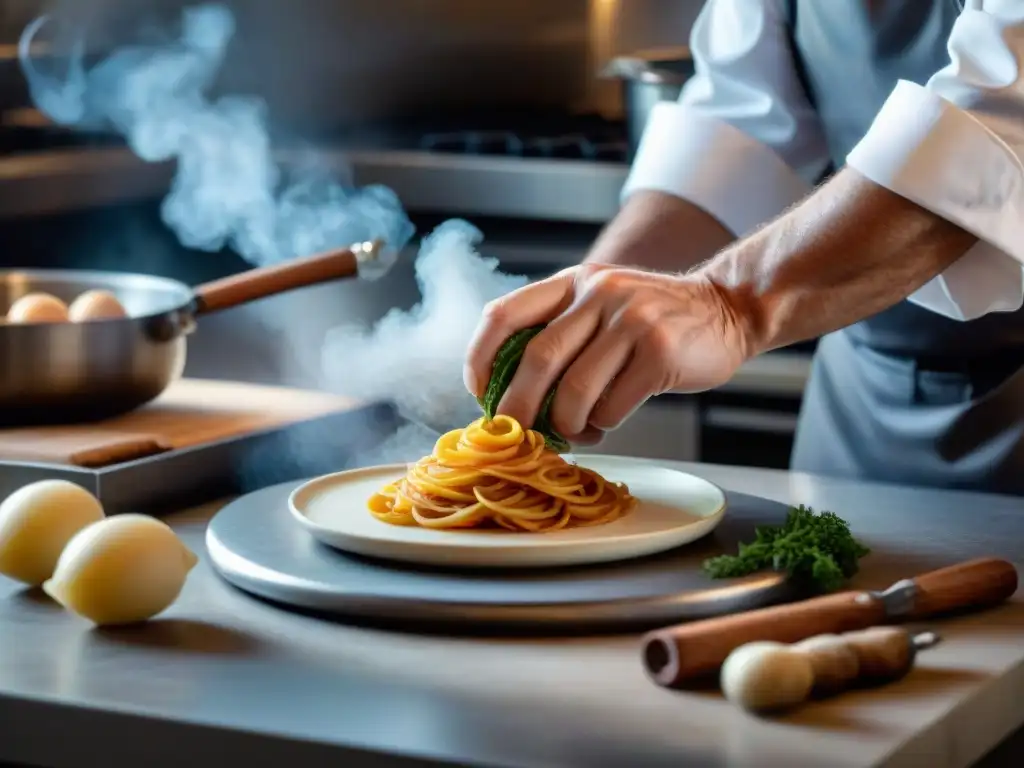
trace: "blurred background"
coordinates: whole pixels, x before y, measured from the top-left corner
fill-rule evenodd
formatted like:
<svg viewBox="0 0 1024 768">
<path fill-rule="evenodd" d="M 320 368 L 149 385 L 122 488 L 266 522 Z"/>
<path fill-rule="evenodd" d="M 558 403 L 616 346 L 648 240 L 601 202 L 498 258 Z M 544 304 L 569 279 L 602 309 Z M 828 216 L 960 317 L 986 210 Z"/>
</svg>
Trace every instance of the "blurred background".
<svg viewBox="0 0 1024 768">
<path fill-rule="evenodd" d="M 685 43 L 702 0 L 521 0 L 513 4 L 466 0 L 237 0 L 228 2 L 238 26 L 215 90 L 261 96 L 268 104 L 274 143 L 285 163 L 313 148 L 317 164 L 359 185 L 382 183 L 396 192 L 422 235 L 445 218 L 465 217 L 485 233 L 484 254 L 498 258 L 504 271 L 539 277 L 580 261 L 603 224 L 614 215 L 632 151 L 651 102 L 675 97 L 692 68 Z M 182 0 L 3 0 L 0 17 L 0 267 L 68 267 L 165 274 L 193 285 L 248 268 L 236 254 L 192 251 L 181 246 L 159 217 L 173 168 L 138 161 L 115 134 L 66 130 L 50 124 L 33 107 L 17 59 L 17 41 L 29 21 L 52 10 L 88 29 L 89 56 L 101 57 L 143 28 L 158 30 L 180 18 Z M 609 453 L 773 467 L 785 467 L 813 343 L 754 360 L 727 388 L 698 397 L 667 395 L 655 399 L 601 447 Z M 316 387 L 323 334 L 342 323 L 374 321 L 393 307 L 409 308 L 420 299 L 412 268 L 414 244 L 382 281 L 331 285 L 265 301 L 204 320 L 203 331 L 191 340 L 186 375 Z M 32 53 L 39 62 L 60 52 L 42 41 Z"/>
</svg>

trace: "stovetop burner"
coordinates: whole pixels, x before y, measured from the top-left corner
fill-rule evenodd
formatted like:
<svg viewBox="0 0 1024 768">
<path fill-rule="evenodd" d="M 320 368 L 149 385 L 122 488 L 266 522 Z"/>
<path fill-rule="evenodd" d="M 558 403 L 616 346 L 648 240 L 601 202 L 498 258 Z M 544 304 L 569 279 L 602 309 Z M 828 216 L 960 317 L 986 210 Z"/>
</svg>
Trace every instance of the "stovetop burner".
<svg viewBox="0 0 1024 768">
<path fill-rule="evenodd" d="M 487 155 L 530 158 L 551 158 L 616 162 L 625 162 L 628 150 L 626 142 L 618 140 L 597 138 L 583 134 L 574 134 L 551 136 L 524 135 L 509 131 L 457 131 L 459 132 L 429 133 L 420 138 L 419 148 L 429 151 L 474 155 Z"/>
<path fill-rule="evenodd" d="M 531 158 L 585 160 L 621 163 L 627 161 L 628 149 L 624 125 L 593 115 L 577 115 L 554 113 L 476 115 L 450 116 L 441 124 L 427 124 L 414 127 L 420 132 L 414 148 L 434 153 Z"/>
<path fill-rule="evenodd" d="M 282 149 L 298 143 L 310 148 L 396 150 L 412 150 L 454 155 L 579 160 L 619 163 L 627 162 L 628 148 L 623 124 L 592 115 L 572 115 L 555 111 L 536 113 L 452 114 L 437 118 L 404 121 L 330 129 L 295 128 L 274 130 L 273 143 Z M 50 125 L 32 109 L 7 112 L 0 121 L 0 156 L 57 149 L 124 146 L 124 138 L 107 131 L 81 131 Z"/>
</svg>

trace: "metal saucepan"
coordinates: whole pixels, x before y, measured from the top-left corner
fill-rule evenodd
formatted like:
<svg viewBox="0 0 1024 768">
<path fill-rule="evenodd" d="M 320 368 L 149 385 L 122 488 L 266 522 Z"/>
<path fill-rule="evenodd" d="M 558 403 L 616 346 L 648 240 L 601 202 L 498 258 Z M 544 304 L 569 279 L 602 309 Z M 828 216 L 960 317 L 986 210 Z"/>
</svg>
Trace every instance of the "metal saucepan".
<svg viewBox="0 0 1024 768">
<path fill-rule="evenodd" d="M 635 154 L 651 111 L 656 104 L 663 101 L 674 101 L 678 98 L 685 83 L 694 73 L 694 65 L 688 47 L 649 50 L 612 59 L 599 75 L 604 78 L 621 80 L 623 109 L 627 125 L 628 140 L 631 157 Z"/>
<path fill-rule="evenodd" d="M 15 300 L 29 293 L 47 292 L 69 303 L 86 290 L 101 289 L 114 293 L 126 308 L 128 318 L 90 322 L 22 325 L 0 323 L 0 426 L 86 422 L 126 413 L 156 398 L 185 368 L 186 336 L 195 329 L 197 317 L 295 289 L 344 278 L 381 275 L 389 267 L 392 254 L 383 254 L 384 243 L 378 240 L 242 273 L 192 288 L 175 280 L 153 276 L 110 272 L 67 270 L 0 270 L 0 318 Z"/>
</svg>

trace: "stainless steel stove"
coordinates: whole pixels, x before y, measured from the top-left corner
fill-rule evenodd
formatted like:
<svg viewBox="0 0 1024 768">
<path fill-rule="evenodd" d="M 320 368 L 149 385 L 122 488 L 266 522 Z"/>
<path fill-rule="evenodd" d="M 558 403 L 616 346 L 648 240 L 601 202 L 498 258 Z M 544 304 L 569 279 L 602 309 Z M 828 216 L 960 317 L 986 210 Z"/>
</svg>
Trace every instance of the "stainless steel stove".
<svg viewBox="0 0 1024 768">
<path fill-rule="evenodd" d="M 393 188 L 410 211 L 580 223 L 603 224 L 614 215 L 628 168 L 628 148 L 623 125 L 594 116 L 549 115 L 465 120 L 463 126 L 454 128 L 450 119 L 442 129 L 428 129 L 387 146 L 356 146 L 347 153 L 356 181 L 361 184 L 380 183 Z"/>
<path fill-rule="evenodd" d="M 448 118 L 443 123 L 375 126 L 321 135 L 304 134 L 302 142 L 278 140 L 282 162 L 314 153 L 318 163 L 362 185 L 381 184 L 393 189 L 410 212 L 471 217 L 488 217 L 602 225 L 615 214 L 628 168 L 628 148 L 623 124 L 596 116 L 544 115 Z M 170 169 L 162 165 L 147 165 L 133 158 L 118 136 L 73 132 L 47 125 L 28 109 L 0 126 L 0 162 L 11 160 L 28 172 L 33 166 L 64 177 L 62 198 L 67 204 L 88 206 L 98 190 L 106 190 L 97 202 L 109 204 L 119 189 L 136 196 L 149 189 L 154 196 L 166 192 Z M 15 214 L 19 201 L 10 198 L 3 207 Z M 15 198 L 35 199 L 23 189 Z"/>
<path fill-rule="evenodd" d="M 409 210 L 473 216 L 477 215 L 601 224 L 609 220 L 617 210 L 619 193 L 626 177 L 627 167 L 622 163 L 593 160 L 566 160 L 443 153 L 425 151 L 356 151 L 349 156 L 355 179 L 361 184 L 379 183 L 394 189 Z"/>
</svg>

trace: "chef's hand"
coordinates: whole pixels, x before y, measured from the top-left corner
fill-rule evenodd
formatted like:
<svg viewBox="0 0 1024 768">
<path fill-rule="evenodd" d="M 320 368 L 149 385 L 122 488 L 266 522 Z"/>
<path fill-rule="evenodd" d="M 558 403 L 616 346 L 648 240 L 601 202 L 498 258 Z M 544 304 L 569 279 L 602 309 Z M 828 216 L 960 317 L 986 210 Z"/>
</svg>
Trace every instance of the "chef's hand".
<svg viewBox="0 0 1024 768">
<path fill-rule="evenodd" d="M 573 444 L 597 443 L 606 431 L 617 427 L 651 396 L 672 390 L 701 391 L 726 383 L 749 354 L 745 324 L 714 285 L 700 277 L 662 274 L 586 263 L 510 293 L 487 306 L 468 353 L 465 374 L 466 387 L 478 397 L 485 391 L 497 350 L 514 332 L 541 323 L 549 324 L 529 342 L 516 373 L 497 409 L 525 424 L 533 424 L 547 392 L 561 378 L 552 405 L 552 425 Z"/>
</svg>

